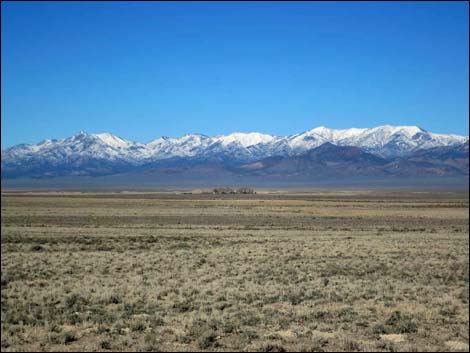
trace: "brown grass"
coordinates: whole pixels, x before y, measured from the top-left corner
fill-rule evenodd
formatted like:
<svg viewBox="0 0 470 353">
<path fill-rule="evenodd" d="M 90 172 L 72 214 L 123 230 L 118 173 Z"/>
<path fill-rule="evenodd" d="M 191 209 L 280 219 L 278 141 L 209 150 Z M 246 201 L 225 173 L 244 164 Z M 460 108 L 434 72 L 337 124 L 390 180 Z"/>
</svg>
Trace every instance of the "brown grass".
<svg viewBox="0 0 470 353">
<path fill-rule="evenodd" d="M 295 351 L 396 351 L 468 350 L 469 308 L 469 276 L 468 193 L 356 192 L 269 195 L 268 194 L 228 196 L 136 193 L 70 194 L 47 193 L 43 194 L 2 194 L 1 234 L 1 337 L 2 351 L 28 350 L 67 351 L 85 350 L 180 351 L 200 350 Z"/>
</svg>

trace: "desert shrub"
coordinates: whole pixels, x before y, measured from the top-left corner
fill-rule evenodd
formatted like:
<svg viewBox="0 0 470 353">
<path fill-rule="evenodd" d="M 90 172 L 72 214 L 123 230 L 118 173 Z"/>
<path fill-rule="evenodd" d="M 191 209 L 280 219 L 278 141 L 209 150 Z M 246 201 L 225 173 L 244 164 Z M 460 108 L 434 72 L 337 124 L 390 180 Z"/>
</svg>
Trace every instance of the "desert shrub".
<svg viewBox="0 0 470 353">
<path fill-rule="evenodd" d="M 111 343 L 107 340 L 102 340 L 100 343 L 100 347 L 105 350 L 110 350 L 111 348 Z"/>
<path fill-rule="evenodd" d="M 40 252 L 45 250 L 46 249 L 42 246 L 38 244 L 31 246 L 30 250 L 36 252 Z"/>
<path fill-rule="evenodd" d="M 176 312 L 183 313 L 187 312 L 192 311 L 195 309 L 193 305 L 193 301 L 190 300 L 190 299 L 186 299 L 180 302 L 176 302 L 172 305 L 173 309 L 175 309 Z"/>
<path fill-rule="evenodd" d="M 192 341 L 192 337 L 187 335 L 178 335 L 176 339 L 178 343 L 179 342 L 184 344 L 188 344 Z"/>
<path fill-rule="evenodd" d="M 254 326 L 258 325 L 261 321 L 261 318 L 257 315 L 253 313 L 249 312 L 247 312 L 241 317 L 240 321 L 242 325 L 249 326 Z"/>
<path fill-rule="evenodd" d="M 373 329 L 374 333 L 379 334 L 385 334 L 387 331 L 387 329 L 384 324 L 377 324 L 375 325 L 374 325 Z"/>
<path fill-rule="evenodd" d="M 143 332 L 146 328 L 146 324 L 142 321 L 138 321 L 134 323 L 133 323 L 131 327 L 132 331 L 137 332 Z"/>
<path fill-rule="evenodd" d="M 125 303 L 122 308 L 123 313 L 123 317 L 125 318 L 129 318 L 136 313 L 136 311 L 135 306 L 129 303 Z"/>
<path fill-rule="evenodd" d="M 72 311 L 81 311 L 82 307 L 86 305 L 88 301 L 84 297 L 77 293 L 74 293 L 69 296 L 65 298 L 65 300 L 64 304 L 66 308 Z"/>
<path fill-rule="evenodd" d="M 60 335 L 61 339 L 61 343 L 65 344 L 69 344 L 77 340 L 77 338 L 74 332 L 68 331 L 67 331 Z"/>
<path fill-rule="evenodd" d="M 259 345 L 255 350 L 255 351 L 262 352 L 286 352 L 286 350 L 282 345 L 275 343 L 266 343 Z"/>
<path fill-rule="evenodd" d="M 10 273 L 2 273 L 1 276 L 1 287 L 5 287 L 11 282 L 15 280 L 15 276 Z"/>
<path fill-rule="evenodd" d="M 197 319 L 193 321 L 189 331 L 190 336 L 195 339 L 197 344 L 199 348 L 204 349 L 208 348 L 212 346 L 215 346 L 217 334 L 217 328 L 222 324 L 215 320 Z"/>
<path fill-rule="evenodd" d="M 327 320 L 331 318 L 332 316 L 333 315 L 329 312 L 325 310 L 317 310 L 311 314 L 311 318 L 317 321 Z"/>
<path fill-rule="evenodd" d="M 361 347 L 359 343 L 353 339 L 349 338 L 345 338 L 342 343 L 344 350 L 347 351 L 351 352 L 354 351 L 360 351 L 361 349 Z"/>
<path fill-rule="evenodd" d="M 259 336 L 255 331 L 249 330 L 245 330 L 241 332 L 241 337 L 247 341 L 251 341 L 258 338 Z"/>
<path fill-rule="evenodd" d="M 399 311 L 394 311 L 386 321 L 384 324 L 379 324 L 374 326 L 374 332 L 378 334 L 394 334 L 413 333 L 417 332 L 417 324 L 411 315 L 406 313 L 403 313 Z"/>
<path fill-rule="evenodd" d="M 161 351 L 160 344 L 160 343 L 155 333 L 150 333 L 146 335 L 144 339 L 145 344 L 144 345 L 143 350 L 149 352 L 157 352 Z"/>
<path fill-rule="evenodd" d="M 312 344 L 311 346 L 313 349 L 313 351 L 323 351 L 323 347 L 327 346 L 329 342 L 327 338 L 320 336 L 314 336 L 312 340 Z"/>
<path fill-rule="evenodd" d="M 399 311 L 394 311 L 391 316 L 387 319 L 386 324 L 394 329 L 395 333 L 412 333 L 417 332 L 417 325 L 412 316 L 406 313 L 402 313 Z"/>
<path fill-rule="evenodd" d="M 110 295 L 107 301 L 108 304 L 118 304 L 122 303 L 122 297 L 121 295 L 117 293 L 114 293 Z"/>
<path fill-rule="evenodd" d="M 352 322 L 357 321 L 358 316 L 357 312 L 355 312 L 353 308 L 349 307 L 345 308 L 340 309 L 337 313 L 336 313 L 339 318 L 341 318 L 341 321 L 344 322 Z"/>
<path fill-rule="evenodd" d="M 206 349 L 210 347 L 215 345 L 217 335 L 215 331 L 211 329 L 207 329 L 209 330 L 203 332 L 197 339 L 197 343 L 198 347 L 202 349 Z"/>
<path fill-rule="evenodd" d="M 154 315 L 156 316 L 152 316 L 150 320 L 150 324 L 152 327 L 163 326 L 165 324 L 165 320 L 161 317 L 159 316 Z"/>
<path fill-rule="evenodd" d="M 462 302 L 462 303 L 467 304 L 469 303 L 469 288 L 467 287 L 466 289 L 462 289 L 458 297 Z"/>
<path fill-rule="evenodd" d="M 66 316 L 66 322 L 72 325 L 76 325 L 82 322 L 82 319 L 79 313 L 75 312 L 73 312 Z"/>
<path fill-rule="evenodd" d="M 189 249 L 191 248 L 191 244 L 187 242 L 180 242 L 176 244 L 175 244 L 170 248 L 174 249 Z"/>
<path fill-rule="evenodd" d="M 91 321 L 95 323 L 100 325 L 105 324 L 109 324 L 115 322 L 117 319 L 117 314 L 114 312 L 109 311 L 104 308 L 104 307 L 96 305 L 87 308 L 86 316 L 85 317 L 85 321 Z"/>
<path fill-rule="evenodd" d="M 385 341 L 379 341 L 377 344 L 377 348 L 389 352 L 396 352 L 397 350 L 396 346 L 393 342 Z"/>
<path fill-rule="evenodd" d="M 446 303 L 439 311 L 439 314 L 448 318 L 452 318 L 456 316 L 458 313 L 458 308 L 457 306 L 450 303 Z"/>
<path fill-rule="evenodd" d="M 237 326 L 234 322 L 230 321 L 224 321 L 221 326 L 222 329 L 224 333 L 230 333 L 234 332 L 237 328 Z"/>
</svg>

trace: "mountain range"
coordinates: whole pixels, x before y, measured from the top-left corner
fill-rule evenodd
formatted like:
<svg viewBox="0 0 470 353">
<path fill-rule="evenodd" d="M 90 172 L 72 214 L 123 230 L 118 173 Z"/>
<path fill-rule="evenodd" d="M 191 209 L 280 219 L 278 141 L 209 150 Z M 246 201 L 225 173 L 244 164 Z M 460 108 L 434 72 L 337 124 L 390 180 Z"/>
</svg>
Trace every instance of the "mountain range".
<svg viewBox="0 0 470 353">
<path fill-rule="evenodd" d="M 266 178 L 315 179 L 339 177 L 367 177 L 468 176 L 468 136 L 432 133 L 415 126 L 393 126 L 387 125 L 373 128 L 355 128 L 340 130 L 319 127 L 302 133 L 286 136 L 276 136 L 258 133 L 235 133 L 210 137 L 202 134 L 187 134 L 179 138 L 160 137 L 146 144 L 129 141 L 108 133 L 90 134 L 82 132 L 68 138 L 56 140 L 45 140 L 37 144 L 20 144 L 1 152 L 1 167 L 2 179 L 11 179 L 24 177 L 43 178 L 62 176 L 95 176 L 127 173 L 131 175 L 142 173 L 158 178 L 169 178 L 179 175 L 205 177 L 228 175 L 248 176 L 252 178 Z"/>
</svg>

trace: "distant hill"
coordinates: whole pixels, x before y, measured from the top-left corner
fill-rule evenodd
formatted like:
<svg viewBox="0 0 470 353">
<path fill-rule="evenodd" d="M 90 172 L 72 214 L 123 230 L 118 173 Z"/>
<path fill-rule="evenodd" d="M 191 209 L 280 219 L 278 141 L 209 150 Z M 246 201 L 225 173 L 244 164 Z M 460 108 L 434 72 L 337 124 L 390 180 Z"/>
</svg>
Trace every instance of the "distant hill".
<svg viewBox="0 0 470 353">
<path fill-rule="evenodd" d="M 358 147 L 341 146 L 337 146 L 330 143 L 326 143 L 322 145 L 298 156 L 282 157 L 272 157 L 242 166 L 240 169 L 256 175 L 275 175 L 287 177 L 312 177 L 317 178 L 334 177 L 383 175 L 382 166 L 387 164 L 387 160 L 383 158 L 364 151 Z"/>
</svg>

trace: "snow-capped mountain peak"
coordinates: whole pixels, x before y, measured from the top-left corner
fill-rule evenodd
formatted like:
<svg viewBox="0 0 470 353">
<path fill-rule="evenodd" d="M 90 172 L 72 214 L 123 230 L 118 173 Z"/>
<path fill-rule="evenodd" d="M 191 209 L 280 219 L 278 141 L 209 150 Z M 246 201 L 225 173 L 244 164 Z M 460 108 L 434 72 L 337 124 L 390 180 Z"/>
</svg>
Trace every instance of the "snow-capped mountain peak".
<svg viewBox="0 0 470 353">
<path fill-rule="evenodd" d="M 75 140 L 86 138 L 90 135 L 88 133 L 82 130 L 75 134 L 76 135 L 71 136 L 72 139 L 77 139 Z"/>
<path fill-rule="evenodd" d="M 452 134 L 441 134 L 431 133 L 417 126 L 397 126 L 385 125 L 372 128 L 331 129 L 323 126 L 301 133 L 287 136 L 276 136 L 254 132 L 248 133 L 238 132 L 210 137 L 202 134 L 186 134 L 179 138 L 160 137 L 146 144 L 126 140 L 109 133 L 90 134 L 82 131 L 66 139 L 52 140 L 44 140 L 40 143 L 31 145 L 23 144 L 12 147 L 2 152 L 2 167 L 14 168 L 36 166 L 45 166 L 49 169 L 72 163 L 74 167 L 79 169 L 81 164 L 91 161 L 98 165 L 105 162 L 113 164 L 140 165 L 170 158 L 186 158 L 201 157 L 205 159 L 215 158 L 221 160 L 252 161 L 273 156 L 289 156 L 298 155 L 328 142 L 335 145 L 359 147 L 365 151 L 386 158 L 406 156 L 419 150 L 463 144 L 468 141 L 468 137 Z"/>
<path fill-rule="evenodd" d="M 328 140 L 334 141 L 357 136 L 368 129 L 353 128 L 347 129 L 331 129 L 326 127 L 320 126 L 307 132 L 311 135 L 316 135 Z"/>
<path fill-rule="evenodd" d="M 379 132 L 388 135 L 398 134 L 397 133 L 405 134 L 411 137 L 418 133 L 422 133 L 426 131 L 420 128 L 421 127 L 413 126 L 399 126 L 383 125 L 385 126 L 380 126 L 375 128 L 369 129 L 371 133 L 375 133 Z"/>
<path fill-rule="evenodd" d="M 125 148 L 133 144 L 132 143 L 132 142 L 125 140 L 110 133 L 100 133 L 91 135 L 97 138 L 109 146 L 116 148 Z"/>
<path fill-rule="evenodd" d="M 236 132 L 225 136 L 223 135 L 217 136 L 214 138 L 214 142 L 220 142 L 223 146 L 227 146 L 234 143 L 238 144 L 243 147 L 247 147 L 256 145 L 269 143 L 275 139 L 275 137 L 271 135 L 264 134 L 252 132 L 253 133 L 246 133 Z"/>
</svg>

